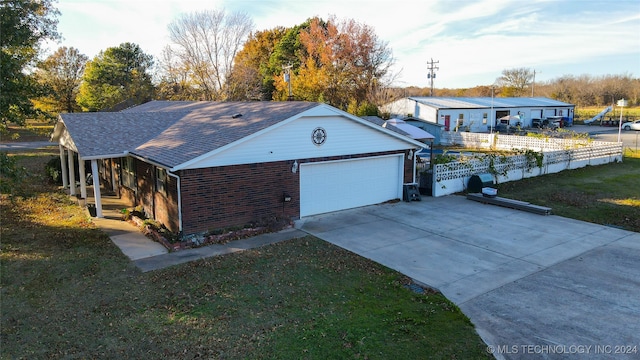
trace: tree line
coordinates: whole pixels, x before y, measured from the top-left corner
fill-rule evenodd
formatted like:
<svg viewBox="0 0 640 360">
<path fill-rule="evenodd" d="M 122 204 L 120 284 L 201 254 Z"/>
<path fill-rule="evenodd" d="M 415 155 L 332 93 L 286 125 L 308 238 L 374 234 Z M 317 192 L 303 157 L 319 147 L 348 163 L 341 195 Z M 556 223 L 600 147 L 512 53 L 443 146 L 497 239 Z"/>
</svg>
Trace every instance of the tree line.
<svg viewBox="0 0 640 360">
<path fill-rule="evenodd" d="M 389 44 L 379 38 L 371 26 L 349 19 L 339 19 L 333 16 L 326 20 L 315 16 L 296 26 L 255 31 L 252 19 L 245 13 L 220 10 L 206 10 L 180 15 L 168 25 L 170 41 L 158 59 L 146 54 L 139 45 L 127 42 L 104 50 L 91 59 L 74 47 L 61 47 L 43 60 L 41 46 L 46 40 L 60 40 L 57 30 L 58 11 L 53 4 L 55 0 L 4 0 L 0 8 L 1 51 L 0 116 L 4 129 L 8 122 L 23 124 L 26 118 L 53 116 L 62 112 L 93 111 L 115 111 L 151 100 L 200 100 L 227 101 L 234 100 L 267 101 L 299 100 L 324 102 L 357 115 L 376 115 L 380 105 L 404 96 L 426 96 L 429 90 L 412 87 L 399 89 L 391 87 L 398 74 L 393 72 L 394 58 Z M 600 77 L 569 75 L 543 83 L 533 83 L 531 68 L 506 69 L 493 86 L 479 86 L 469 89 L 436 89 L 434 96 L 527 96 L 535 90 L 535 96 L 544 96 L 584 106 L 609 104 L 615 100 L 626 97 L 634 105 L 640 105 L 640 80 L 629 75 L 611 75 Z"/>
<path fill-rule="evenodd" d="M 630 106 L 640 106 L 640 79 L 628 74 L 594 76 L 585 74 L 577 76 L 571 75 L 566 75 L 550 80 L 542 82 L 534 82 L 533 78 L 534 74 L 532 69 L 528 68 L 503 69 L 502 76 L 496 79 L 494 85 L 484 85 L 471 88 L 453 89 L 444 88 L 434 89 L 434 96 L 443 97 L 545 97 L 573 104 L 581 107 L 596 106 L 606 106 L 614 104 L 621 99 L 627 99 Z M 412 96 L 429 96 L 429 88 L 408 87 L 392 89 L 395 97 Z"/>
</svg>

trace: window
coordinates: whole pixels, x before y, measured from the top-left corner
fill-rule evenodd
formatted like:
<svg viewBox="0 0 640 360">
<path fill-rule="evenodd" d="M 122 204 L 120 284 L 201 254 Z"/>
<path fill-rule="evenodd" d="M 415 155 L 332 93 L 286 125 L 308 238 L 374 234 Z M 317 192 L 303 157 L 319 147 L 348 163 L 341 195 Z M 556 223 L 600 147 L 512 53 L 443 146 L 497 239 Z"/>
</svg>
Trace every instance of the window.
<svg viewBox="0 0 640 360">
<path fill-rule="evenodd" d="M 123 159 L 122 170 L 122 185 L 134 190 L 137 188 L 136 183 L 135 161 L 132 157 L 128 157 Z"/>
<path fill-rule="evenodd" d="M 463 120 L 464 118 L 464 114 L 460 113 L 462 114 L 459 114 L 458 119 Z"/>
<path fill-rule="evenodd" d="M 487 124 L 488 114 L 489 113 L 483 113 L 483 122 L 482 120 L 483 125 L 486 125 Z"/>
<path fill-rule="evenodd" d="M 167 195 L 167 173 L 165 169 L 160 168 L 156 167 L 156 179 L 155 183 L 156 187 L 156 191 L 162 193 L 162 194 Z"/>
</svg>

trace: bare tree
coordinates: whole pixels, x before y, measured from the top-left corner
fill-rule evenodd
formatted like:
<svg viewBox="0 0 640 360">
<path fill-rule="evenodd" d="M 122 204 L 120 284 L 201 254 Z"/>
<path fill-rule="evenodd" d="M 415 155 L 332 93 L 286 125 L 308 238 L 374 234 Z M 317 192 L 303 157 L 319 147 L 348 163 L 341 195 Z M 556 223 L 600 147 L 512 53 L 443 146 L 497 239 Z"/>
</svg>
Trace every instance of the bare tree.
<svg viewBox="0 0 640 360">
<path fill-rule="evenodd" d="M 515 68 L 513 69 L 506 69 L 502 71 L 502 76 L 497 79 L 497 83 L 503 87 L 503 91 L 509 96 L 522 96 L 525 92 L 525 90 L 532 82 L 534 74 L 530 68 Z"/>
<path fill-rule="evenodd" d="M 226 84 L 232 68 L 233 60 L 253 29 L 254 25 L 252 19 L 245 13 L 239 12 L 228 14 L 222 10 L 207 10 L 182 15 L 169 25 L 169 37 L 176 47 L 175 52 L 188 76 L 201 92 L 205 100 L 223 100 L 227 98 Z"/>
</svg>

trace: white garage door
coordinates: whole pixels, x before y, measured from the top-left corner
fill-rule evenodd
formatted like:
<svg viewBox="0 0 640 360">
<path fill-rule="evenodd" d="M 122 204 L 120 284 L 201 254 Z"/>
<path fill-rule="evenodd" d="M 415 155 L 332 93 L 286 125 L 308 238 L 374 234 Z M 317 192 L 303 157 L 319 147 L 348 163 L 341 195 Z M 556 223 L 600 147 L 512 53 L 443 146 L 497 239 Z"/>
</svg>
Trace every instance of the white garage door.
<svg viewBox="0 0 640 360">
<path fill-rule="evenodd" d="M 402 197 L 403 157 L 394 155 L 378 157 L 302 164 L 300 168 L 300 217 L 380 203 Z"/>
</svg>

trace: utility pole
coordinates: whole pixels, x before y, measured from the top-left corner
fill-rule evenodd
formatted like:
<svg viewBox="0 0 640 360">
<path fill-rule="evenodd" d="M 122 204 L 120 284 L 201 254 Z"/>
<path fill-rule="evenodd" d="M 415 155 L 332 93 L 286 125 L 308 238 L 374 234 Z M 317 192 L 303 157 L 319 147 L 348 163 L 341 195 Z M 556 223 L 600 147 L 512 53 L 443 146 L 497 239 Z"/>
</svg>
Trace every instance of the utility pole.
<svg viewBox="0 0 640 360">
<path fill-rule="evenodd" d="M 429 62 L 428 63 L 428 68 L 429 72 L 428 74 L 428 78 L 430 81 L 430 96 L 433 97 L 433 81 L 436 76 L 435 71 L 435 70 L 439 70 L 439 67 L 434 65 L 439 63 L 439 61 L 435 61 L 431 58 Z"/>
<path fill-rule="evenodd" d="M 534 97 L 534 92 L 535 82 L 536 70 L 534 69 L 533 73 L 533 77 L 532 88 L 531 97 Z"/>
<path fill-rule="evenodd" d="M 288 101 L 293 101 L 292 89 L 290 73 L 291 73 L 291 68 L 294 66 L 290 63 L 286 66 L 282 66 L 282 67 L 284 71 L 284 81 L 289 84 L 288 85 Z"/>
</svg>

